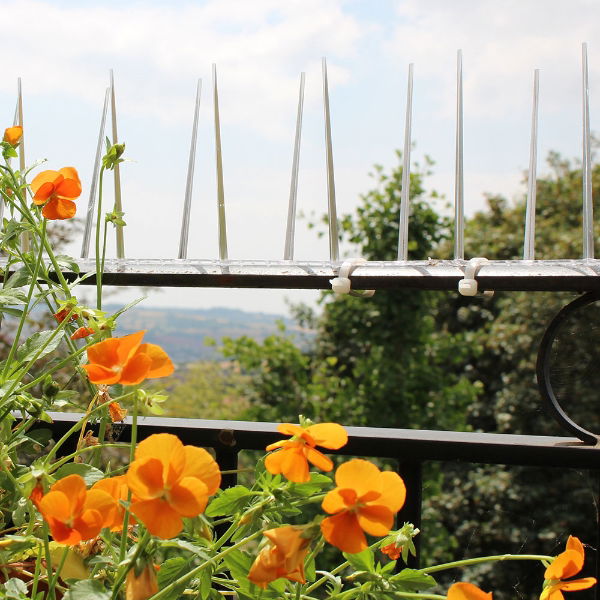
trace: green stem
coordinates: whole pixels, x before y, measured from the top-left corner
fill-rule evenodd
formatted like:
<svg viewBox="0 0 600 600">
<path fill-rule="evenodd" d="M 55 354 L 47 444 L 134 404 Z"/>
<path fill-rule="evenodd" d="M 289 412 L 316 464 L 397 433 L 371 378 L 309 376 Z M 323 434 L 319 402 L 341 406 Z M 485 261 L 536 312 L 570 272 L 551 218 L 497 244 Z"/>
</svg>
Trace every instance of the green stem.
<svg viewBox="0 0 600 600">
<path fill-rule="evenodd" d="M 57 582 L 61 571 L 68 556 L 69 550 L 69 546 L 65 546 L 61 559 L 57 568 L 48 584 L 51 589 L 55 588 Z"/>
<path fill-rule="evenodd" d="M 52 576 L 52 562 L 49 543 L 48 526 L 44 520 L 43 525 L 43 537 L 44 549 L 46 560 L 46 567 L 47 579 L 50 583 Z M 49 596 L 49 600 L 56 600 L 54 587 L 49 587 L 48 592 Z"/>
<path fill-rule="evenodd" d="M 113 585 L 113 589 L 112 600 L 116 600 L 118 596 L 121 587 L 128 573 L 135 565 L 135 563 L 147 545 L 151 538 L 150 532 L 146 529 L 143 535 L 137 546 L 136 550 L 131 559 L 117 574 L 117 576 Z"/>
<path fill-rule="evenodd" d="M 35 565 L 34 576 L 32 584 L 31 597 L 33 599 L 35 599 L 37 594 L 37 589 L 41 570 L 42 560 L 41 548 L 37 553 L 36 561 Z"/>
<path fill-rule="evenodd" d="M 460 560 L 420 569 L 420 573 L 428 574 L 454 568 L 461 568 L 472 565 L 488 562 L 511 560 L 526 560 L 545 561 L 549 562 L 553 561 L 555 557 L 544 555 L 519 555 L 506 554 L 502 555 L 494 555 Z"/>
<path fill-rule="evenodd" d="M 230 553 L 263 534 L 268 528 L 265 528 L 257 531 L 233 545 L 228 547 L 213 557 L 179 578 L 177 580 L 166 586 L 148 600 L 159 600 L 170 597 L 173 592 L 182 584 L 197 576 L 202 571 L 209 566 L 218 562 L 224 557 Z"/>
<path fill-rule="evenodd" d="M 127 534 L 129 525 L 130 513 L 129 507 L 130 505 L 132 495 L 131 490 L 128 490 L 127 499 L 127 505 L 125 509 L 123 519 L 122 534 L 119 552 L 119 561 L 123 560 L 125 556 L 127 543 Z M 134 395 L 134 399 L 132 419 L 129 463 L 131 464 L 135 458 L 135 450 L 137 442 L 138 409 L 138 402 L 137 395 Z"/>
</svg>

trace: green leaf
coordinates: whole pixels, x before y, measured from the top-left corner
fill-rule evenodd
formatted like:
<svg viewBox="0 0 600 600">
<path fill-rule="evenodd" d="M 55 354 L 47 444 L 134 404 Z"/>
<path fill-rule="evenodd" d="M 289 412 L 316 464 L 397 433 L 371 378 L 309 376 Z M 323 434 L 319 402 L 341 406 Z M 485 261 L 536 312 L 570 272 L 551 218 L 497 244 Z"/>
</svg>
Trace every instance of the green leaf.
<svg viewBox="0 0 600 600">
<path fill-rule="evenodd" d="M 436 585 L 436 581 L 432 576 L 425 574 L 418 570 L 406 568 L 396 575 L 395 575 L 390 578 L 390 582 L 394 583 L 399 591 L 414 592 L 429 588 Z"/>
<path fill-rule="evenodd" d="M 364 551 L 355 554 L 343 553 L 345 558 L 346 558 L 354 570 L 359 571 L 367 571 L 372 573 L 375 572 L 374 557 L 373 552 L 369 549 L 365 549 Z"/>
<path fill-rule="evenodd" d="M 3 290 L 18 288 L 22 287 L 28 284 L 31 280 L 31 276 L 28 269 L 25 267 L 21 267 L 12 274 L 9 278 L 4 285 Z"/>
<path fill-rule="evenodd" d="M 305 483 L 299 483 L 291 485 L 291 492 L 308 497 L 318 493 L 331 483 L 331 478 L 325 475 L 319 473 L 311 472 L 310 475 L 310 481 Z"/>
<path fill-rule="evenodd" d="M 25 363 L 31 360 L 40 352 L 38 359 L 54 351 L 61 342 L 63 335 L 62 331 L 57 334 L 55 331 L 43 331 L 32 334 L 17 350 L 16 357 L 17 362 Z"/>
<path fill-rule="evenodd" d="M 160 589 L 177 580 L 181 576 L 188 571 L 189 560 L 182 557 L 173 557 L 161 563 L 161 567 L 158 573 L 158 584 Z"/>
<path fill-rule="evenodd" d="M 89 580 L 81 580 L 71 586 L 64 598 L 64 600 L 110 600 L 111 596 L 110 592 L 106 591 L 103 585 L 99 581 L 87 579 Z"/>
<path fill-rule="evenodd" d="M 0 313 L 4 313 L 17 318 L 21 318 L 23 313 L 23 311 L 15 308 L 3 306 L 1 307 L 0 308 Z"/>
<path fill-rule="evenodd" d="M 55 476 L 57 479 L 61 479 L 69 475 L 75 474 L 80 475 L 84 479 L 87 486 L 91 485 L 105 477 L 104 473 L 98 469 L 90 465 L 82 463 L 67 463 L 62 466 L 56 471 Z"/>
<path fill-rule="evenodd" d="M 9 578 L 4 585 L 5 595 L 4 597 L 8 599 L 15 599 L 19 600 L 28 598 L 28 592 L 26 584 L 22 580 L 15 578 Z"/>
<path fill-rule="evenodd" d="M 205 513 L 207 516 L 212 517 L 223 515 L 230 515 L 241 510 L 245 505 L 252 494 L 249 489 L 242 485 L 237 485 L 231 488 L 228 488 L 220 492 L 210 503 Z"/>
<path fill-rule="evenodd" d="M 67 255 L 58 255 L 55 257 L 58 265 L 66 270 L 69 270 L 77 274 L 81 272 L 78 264 L 75 259 Z"/>
<path fill-rule="evenodd" d="M 0 304 L 7 305 L 19 305 L 27 303 L 27 295 L 22 290 L 18 289 L 5 289 L 0 290 Z"/>
</svg>

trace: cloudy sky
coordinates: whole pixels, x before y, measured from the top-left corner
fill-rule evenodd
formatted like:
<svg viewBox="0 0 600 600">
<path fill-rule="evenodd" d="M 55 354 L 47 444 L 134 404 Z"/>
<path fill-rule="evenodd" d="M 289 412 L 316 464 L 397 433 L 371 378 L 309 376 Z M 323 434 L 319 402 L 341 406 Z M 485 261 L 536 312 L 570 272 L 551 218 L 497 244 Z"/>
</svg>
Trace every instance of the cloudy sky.
<svg viewBox="0 0 600 600">
<path fill-rule="evenodd" d="M 413 157 L 418 161 L 426 153 L 437 162 L 428 185 L 451 200 L 453 193 L 456 50 L 463 50 L 465 125 L 465 196 L 467 213 L 483 207 L 484 193 L 523 194 L 522 177 L 528 161 L 533 70 L 540 68 L 539 171 L 544 172 L 543 159 L 552 148 L 571 158 L 581 155 L 581 42 L 589 42 L 591 126 L 597 130 L 600 99 L 600 44 L 596 44 L 600 4 L 594 0 L 453 0 L 143 0 L 2 0 L 2 22 L 23 25 L 3 28 L 4 61 L 0 81 L 0 109 L 8 125 L 13 119 L 17 76 L 23 78 L 27 160 L 48 158 L 47 168 L 77 166 L 86 190 L 80 201 L 80 215 L 85 211 L 105 87 L 114 68 L 120 141 L 126 141 L 129 161 L 122 169 L 124 208 L 127 214 L 126 255 L 139 258 L 176 258 L 197 78 L 203 81 L 189 251 L 189 258 L 214 258 L 218 256 L 213 111 L 210 94 L 212 62 L 218 66 L 229 254 L 231 258 L 280 259 L 283 252 L 299 75 L 306 72 L 306 96 L 299 179 L 298 211 L 321 213 L 327 208 L 320 62 L 323 55 L 328 58 L 335 170 L 339 212 L 350 212 L 372 184 L 368 174 L 375 162 L 390 168 L 403 141 L 408 64 L 414 63 Z M 313 301 L 316 293 L 200 289 L 150 293 L 147 304 L 207 307 L 217 305 L 285 313 L 285 299 Z M 301 219 L 297 225 L 296 259 L 328 259 L 327 241 L 316 239 Z"/>
</svg>

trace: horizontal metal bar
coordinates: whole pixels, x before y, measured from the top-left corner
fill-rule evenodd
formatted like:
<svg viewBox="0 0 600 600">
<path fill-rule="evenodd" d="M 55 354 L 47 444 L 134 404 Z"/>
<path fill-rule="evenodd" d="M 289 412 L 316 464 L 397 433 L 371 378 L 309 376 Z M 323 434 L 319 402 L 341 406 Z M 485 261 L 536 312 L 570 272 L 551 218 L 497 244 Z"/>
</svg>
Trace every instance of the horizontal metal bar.
<svg viewBox="0 0 600 600">
<path fill-rule="evenodd" d="M 226 261 L 182 259 L 106 259 L 103 282 L 107 285 L 125 286 L 200 287 L 298 289 L 331 289 L 330 280 L 338 274 L 341 264 L 327 261 L 301 261 L 231 260 Z M 545 261 L 490 261 L 480 268 L 477 277 L 480 289 L 503 291 L 591 291 L 600 289 L 600 259 L 576 259 Z M 467 262 L 463 260 L 433 260 L 400 262 L 392 261 L 371 261 L 357 267 L 352 276 L 352 289 L 401 289 L 405 288 L 443 290 L 456 290 L 459 280 L 463 278 Z M 81 258 L 78 262 L 81 273 L 91 275 L 81 283 L 88 285 L 95 283 L 95 261 Z M 74 273 L 64 272 L 66 278 L 72 281 L 76 277 Z M 0 258 L 0 269 L 6 266 L 6 258 Z M 11 270 L 20 267 L 12 264 Z"/>
<path fill-rule="evenodd" d="M 342 449 L 331 454 L 357 455 L 397 459 L 410 456 L 411 461 L 449 461 L 457 460 L 480 464 L 513 464 L 527 466 L 546 466 L 596 469 L 600 467 L 600 447 L 586 446 L 578 439 L 564 437 L 537 436 L 381 428 L 359 427 L 347 427 L 350 442 Z M 275 423 L 174 418 L 145 417 L 138 420 L 138 435 L 140 440 L 156 432 L 176 434 L 184 443 L 233 451 L 250 450 L 264 450 L 265 446 L 282 438 Z M 51 427 L 55 435 L 63 435 L 82 415 L 64 413 L 49 413 L 54 422 Z M 127 419 L 121 439 L 128 440 L 130 419 Z M 47 427 L 44 422 L 39 425 Z"/>
</svg>

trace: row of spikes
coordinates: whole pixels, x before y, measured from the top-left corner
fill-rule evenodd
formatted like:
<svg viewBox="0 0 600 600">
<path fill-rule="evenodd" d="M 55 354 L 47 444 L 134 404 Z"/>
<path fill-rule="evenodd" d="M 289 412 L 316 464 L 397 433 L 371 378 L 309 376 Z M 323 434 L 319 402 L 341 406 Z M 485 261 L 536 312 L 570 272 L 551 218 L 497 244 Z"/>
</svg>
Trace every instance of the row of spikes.
<svg viewBox="0 0 600 600">
<path fill-rule="evenodd" d="M 583 228 L 583 259 L 594 259 L 591 146 L 587 44 L 582 43 L 583 153 L 582 170 Z M 463 105 L 462 50 L 457 51 L 456 133 L 454 201 L 455 211 L 454 234 L 454 259 L 464 260 Z M 410 197 L 410 166 L 412 138 L 412 112 L 414 64 L 408 66 L 408 76 L 398 242 L 398 261 L 408 261 L 408 232 Z M 523 260 L 535 260 L 535 231 L 539 82 L 539 68 L 534 71 L 533 100 L 523 256 Z M 322 58 L 323 104 L 324 112 L 330 261 L 339 262 L 339 244 L 327 69 L 326 59 Z M 91 185 L 81 252 L 81 258 L 88 258 L 90 241 L 95 212 L 96 192 L 105 135 L 106 121 L 109 103 L 111 109 L 112 143 L 118 143 L 114 74 L 110 70 L 110 85 L 106 90 Z M 284 253 L 284 260 L 293 260 L 299 165 L 304 97 L 305 74 L 301 73 L 299 91 Z M 219 257 L 222 262 L 228 259 L 227 240 L 217 76 L 216 65 L 212 64 L 212 73 L 216 159 Z M 199 78 L 197 86 L 178 257 L 186 260 L 187 254 L 199 112 L 202 82 Z M 21 79 L 19 78 L 14 124 L 23 126 L 23 108 Z M 115 210 L 122 211 L 120 173 L 118 164 L 114 171 Z M 122 227 L 116 227 L 117 258 L 125 258 L 123 232 Z M 25 141 L 23 136 L 19 148 L 19 161 L 21 172 L 25 167 Z M 28 237 L 24 234 L 22 240 L 23 251 L 28 250 Z M 0 219 L 2 215 L 4 203 L 0 203 Z"/>
</svg>

